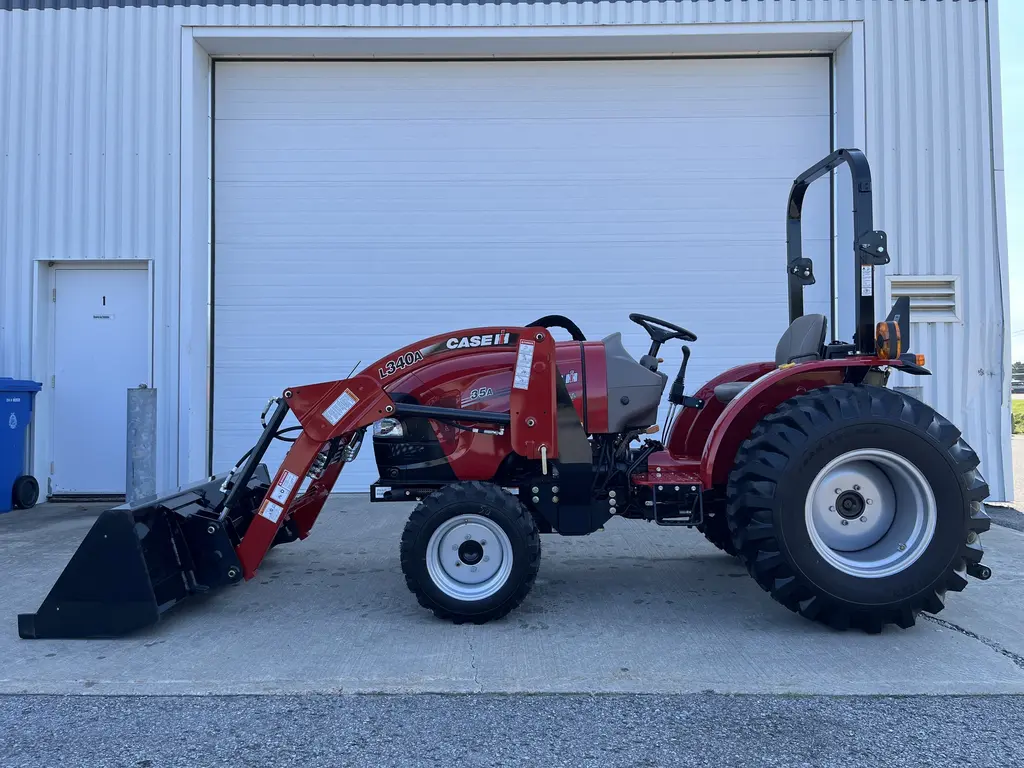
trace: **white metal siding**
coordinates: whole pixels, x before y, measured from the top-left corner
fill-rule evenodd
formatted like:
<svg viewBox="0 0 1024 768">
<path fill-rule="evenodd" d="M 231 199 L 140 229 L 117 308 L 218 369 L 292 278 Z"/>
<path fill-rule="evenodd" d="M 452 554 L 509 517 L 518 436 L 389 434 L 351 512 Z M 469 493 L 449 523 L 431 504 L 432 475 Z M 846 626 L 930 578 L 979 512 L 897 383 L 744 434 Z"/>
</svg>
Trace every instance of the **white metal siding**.
<svg viewBox="0 0 1024 768">
<path fill-rule="evenodd" d="M 160 417 L 161 485 L 177 480 L 172 439 L 190 403 L 177 401 L 180 28 L 184 25 L 363 26 L 540 26 L 865 20 L 863 93 L 868 119 L 865 146 L 877 180 L 876 221 L 892 236 L 893 270 L 962 275 L 964 325 L 919 326 L 916 344 L 938 375 L 905 383 L 924 386 L 924 397 L 956 421 L 983 456 L 983 468 L 997 498 L 1009 497 L 1008 389 L 1005 384 L 1006 253 L 1000 253 L 993 179 L 993 127 L 990 120 L 989 3 L 873 0 L 776 0 L 739 2 L 677 0 L 663 3 L 633 2 L 417 5 L 210 6 L 48 11 L 0 11 L 0 329 L 0 375 L 41 375 L 31 347 L 32 260 L 39 258 L 153 258 L 155 271 L 155 384 L 162 389 Z"/>
<path fill-rule="evenodd" d="M 268 397 L 294 385 L 344 377 L 360 359 L 364 365 L 421 337 L 479 325 L 524 324 L 546 314 L 565 313 L 593 339 L 618 331 L 637 359 L 649 348 L 649 338 L 627 315 L 638 310 L 685 325 L 699 335 L 688 370 L 691 389 L 732 365 L 771 356 L 787 320 L 784 205 L 793 176 L 829 152 L 829 62 L 820 58 L 475 62 L 221 63 L 216 67 L 214 467 L 230 467 L 260 433 L 256 416 Z M 828 186 L 822 185 L 808 193 L 803 236 L 809 250 L 828 253 Z M 338 490 L 362 491 L 377 477 L 369 450 L 340 479 Z M 823 263 L 806 310 L 828 313 L 828 264 Z M 679 345 L 663 350 L 669 375 L 679 366 Z M 267 459 L 275 472 L 284 447 L 276 446 Z"/>
</svg>

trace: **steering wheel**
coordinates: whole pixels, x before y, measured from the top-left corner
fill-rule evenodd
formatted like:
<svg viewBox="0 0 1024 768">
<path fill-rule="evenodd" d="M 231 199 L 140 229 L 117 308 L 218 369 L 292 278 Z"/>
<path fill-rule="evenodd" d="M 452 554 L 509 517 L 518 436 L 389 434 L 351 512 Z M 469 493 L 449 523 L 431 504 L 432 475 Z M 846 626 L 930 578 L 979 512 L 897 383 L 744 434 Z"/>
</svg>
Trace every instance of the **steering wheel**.
<svg viewBox="0 0 1024 768">
<path fill-rule="evenodd" d="M 685 341 L 697 341 L 697 336 L 688 330 L 672 323 L 646 315 L 637 313 L 631 313 L 628 318 L 638 324 L 646 330 L 655 345 L 660 345 L 674 338 L 679 338 Z M 656 351 L 651 353 L 656 354 Z"/>
</svg>

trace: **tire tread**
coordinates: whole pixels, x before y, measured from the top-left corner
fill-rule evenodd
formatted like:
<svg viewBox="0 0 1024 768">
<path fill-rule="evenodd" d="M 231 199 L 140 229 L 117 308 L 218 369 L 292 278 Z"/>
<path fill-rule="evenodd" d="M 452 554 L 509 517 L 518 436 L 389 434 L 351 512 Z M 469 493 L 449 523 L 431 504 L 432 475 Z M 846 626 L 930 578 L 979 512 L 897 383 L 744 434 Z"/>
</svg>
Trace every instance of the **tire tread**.
<svg viewBox="0 0 1024 768">
<path fill-rule="evenodd" d="M 404 528 L 400 546 L 400 560 L 407 587 L 412 592 L 420 606 L 429 610 L 438 618 L 460 624 L 468 622 L 482 624 L 503 617 L 520 605 L 532 588 L 539 570 L 541 547 L 539 530 L 532 515 L 520 501 L 494 484 L 480 481 L 466 481 L 450 484 L 427 496 L 414 508 Z M 437 603 L 425 592 L 419 580 L 415 578 L 415 559 L 419 554 L 416 543 L 422 530 L 439 511 L 451 505 L 468 503 L 501 510 L 513 524 L 516 534 L 522 537 L 527 553 L 527 566 L 525 576 L 519 582 L 514 592 L 500 604 L 479 613 L 469 614 L 457 612 Z"/>
<path fill-rule="evenodd" d="M 983 552 L 980 542 L 967 543 L 966 533 L 987 531 L 990 523 L 981 503 L 990 491 L 978 469 L 979 457 L 961 437 L 960 430 L 923 403 L 901 393 L 875 386 L 844 384 L 825 387 L 788 399 L 754 428 L 749 438 L 741 444 L 726 489 L 726 517 L 736 551 L 757 583 L 779 603 L 809 619 L 840 629 L 855 628 L 871 633 L 881 632 L 887 623 L 909 629 L 919 612 L 937 613 L 943 609 L 946 591 L 961 591 L 967 584 L 964 574 L 967 562 L 979 562 Z M 965 539 L 957 556 L 938 580 L 934 589 L 918 596 L 910 605 L 906 601 L 874 610 L 854 609 L 816 592 L 781 551 L 773 521 L 775 489 L 781 484 L 787 463 L 806 449 L 815 430 L 835 421 L 852 423 L 870 418 L 907 424 L 931 439 L 946 454 L 962 476 L 971 510 L 965 524 Z"/>
</svg>

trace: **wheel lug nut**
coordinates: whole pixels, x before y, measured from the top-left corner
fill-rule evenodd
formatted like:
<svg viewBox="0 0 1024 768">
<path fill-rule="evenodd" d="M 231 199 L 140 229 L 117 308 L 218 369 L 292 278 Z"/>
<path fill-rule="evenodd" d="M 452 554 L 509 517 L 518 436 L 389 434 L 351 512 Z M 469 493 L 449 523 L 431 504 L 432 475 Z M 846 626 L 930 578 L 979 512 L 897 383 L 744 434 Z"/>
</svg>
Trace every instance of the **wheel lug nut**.
<svg viewBox="0 0 1024 768">
<path fill-rule="evenodd" d="M 489 560 L 489 556 L 484 555 L 483 560 L 484 562 L 488 562 Z"/>
<path fill-rule="evenodd" d="M 847 526 L 849 523 L 849 521 L 845 519 L 841 521 L 841 523 L 843 526 Z"/>
<path fill-rule="evenodd" d="M 836 510 L 834 506 L 830 506 L 830 511 L 835 512 Z"/>
<path fill-rule="evenodd" d="M 898 546 L 898 550 L 900 551 L 904 551 L 906 549 L 906 545 L 902 543 L 901 542 Z"/>
<path fill-rule="evenodd" d="M 835 488 L 835 493 L 838 495 L 842 493 L 842 489 L 838 488 L 836 490 Z"/>
<path fill-rule="evenodd" d="M 854 485 L 853 488 L 853 490 L 858 491 L 860 491 L 861 487 L 858 485 Z"/>
<path fill-rule="evenodd" d="M 967 540 L 968 543 L 971 544 L 975 543 L 978 539 L 977 533 L 973 531 L 968 533 Z"/>
<path fill-rule="evenodd" d="M 860 519 L 861 522 L 866 522 L 867 520 L 866 516 L 861 516 Z"/>
<path fill-rule="evenodd" d="M 873 504 L 873 500 L 871 499 L 866 499 L 866 504 L 870 505 Z"/>
<path fill-rule="evenodd" d="M 471 536 L 472 535 L 468 534 L 465 536 L 465 540 L 467 541 L 471 540 Z"/>
<path fill-rule="evenodd" d="M 472 572 L 476 572 L 477 570 L 477 566 L 472 566 L 471 569 Z"/>
<path fill-rule="evenodd" d="M 461 567 L 462 562 L 456 562 L 456 567 Z"/>
<path fill-rule="evenodd" d="M 481 546 L 485 546 L 487 543 L 487 541 L 486 540 L 482 540 L 479 542 Z"/>
<path fill-rule="evenodd" d="M 539 487 L 534 486 L 534 487 L 531 488 L 533 494 L 535 494 L 539 493 Z"/>
</svg>

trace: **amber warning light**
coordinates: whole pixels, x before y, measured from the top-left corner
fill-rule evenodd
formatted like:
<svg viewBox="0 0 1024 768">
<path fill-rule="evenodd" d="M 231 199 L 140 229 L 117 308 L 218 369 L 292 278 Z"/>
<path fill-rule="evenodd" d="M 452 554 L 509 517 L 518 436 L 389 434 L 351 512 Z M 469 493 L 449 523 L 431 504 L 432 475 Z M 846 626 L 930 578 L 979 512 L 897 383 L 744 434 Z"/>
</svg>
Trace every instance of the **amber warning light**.
<svg viewBox="0 0 1024 768">
<path fill-rule="evenodd" d="M 876 325 L 875 338 L 876 354 L 883 359 L 899 359 L 902 353 L 901 332 L 899 323 L 889 320 L 880 322 Z"/>
</svg>

